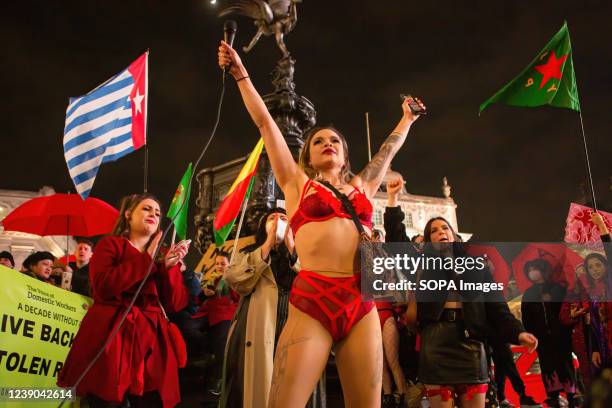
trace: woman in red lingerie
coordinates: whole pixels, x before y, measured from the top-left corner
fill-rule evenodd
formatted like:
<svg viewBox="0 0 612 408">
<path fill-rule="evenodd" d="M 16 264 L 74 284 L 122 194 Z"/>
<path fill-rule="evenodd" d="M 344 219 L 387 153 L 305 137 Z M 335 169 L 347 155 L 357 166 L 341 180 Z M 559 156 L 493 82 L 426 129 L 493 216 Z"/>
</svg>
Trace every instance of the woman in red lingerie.
<svg viewBox="0 0 612 408">
<path fill-rule="evenodd" d="M 76 389 L 77 395 L 87 397 L 92 408 L 133 406 L 138 407 L 173 407 L 180 402 L 178 370 L 180 352 L 175 350 L 175 346 L 165 314 L 183 309 L 188 304 L 188 295 L 180 269 L 180 263 L 189 249 L 185 246 L 172 246 L 163 258 L 154 265 L 150 276 L 120 329 Z M 102 347 L 110 334 L 115 328 L 149 267 L 161 237 L 159 229 L 161 213 L 159 203 L 156 198 L 148 194 L 134 194 L 123 199 L 119 218 L 112 234 L 100 240 L 90 263 L 90 279 L 94 302 L 84 318 L 58 379 L 58 385 L 62 387 L 72 387 Z"/>
<path fill-rule="evenodd" d="M 229 72 L 236 80 L 247 109 L 262 135 L 276 179 L 285 195 L 287 211 L 295 237 L 295 245 L 302 268 L 294 281 L 290 296 L 289 316 L 277 345 L 270 396 L 269 407 L 304 407 L 327 362 L 331 348 L 334 347 L 337 366 L 343 389 L 345 405 L 349 407 L 379 407 L 382 375 L 382 345 L 379 319 L 372 301 L 363 302 L 361 298 L 358 269 L 355 267 L 360 237 L 355 224 L 334 193 L 323 184 L 327 183 L 348 196 L 361 222 L 369 232 L 372 224 L 372 206 L 369 199 L 375 194 L 391 161 L 405 140 L 412 123 L 418 118 L 409 107 L 410 97 L 402 104 L 403 116 L 380 150 L 362 172 L 351 178 L 346 139 L 332 127 L 316 128 L 308 132 L 298 165 L 294 160 L 284 138 L 252 83 L 238 53 L 222 41 L 218 55 L 220 67 L 229 67 Z"/>
</svg>

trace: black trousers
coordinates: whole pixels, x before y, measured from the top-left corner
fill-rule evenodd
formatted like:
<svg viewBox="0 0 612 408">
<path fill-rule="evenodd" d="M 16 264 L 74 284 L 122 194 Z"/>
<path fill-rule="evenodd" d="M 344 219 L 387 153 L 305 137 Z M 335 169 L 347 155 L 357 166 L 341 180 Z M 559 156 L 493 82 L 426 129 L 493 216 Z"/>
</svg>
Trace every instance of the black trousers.
<svg viewBox="0 0 612 408">
<path fill-rule="evenodd" d="M 493 343 L 491 344 L 493 351 L 492 356 L 495 367 L 495 380 L 497 387 L 499 400 L 502 401 L 505 399 L 505 386 L 506 378 L 508 378 L 517 394 L 521 395 L 525 395 L 525 386 L 516 367 L 510 347 L 510 345 L 506 343 Z"/>
<path fill-rule="evenodd" d="M 225 320 L 227 321 L 222 321 L 213 326 L 208 329 L 208 343 L 211 350 L 215 357 L 215 361 L 211 370 L 211 376 L 216 380 L 220 380 L 222 376 L 223 361 L 224 357 L 225 346 L 231 324 L 231 320 Z"/>
</svg>

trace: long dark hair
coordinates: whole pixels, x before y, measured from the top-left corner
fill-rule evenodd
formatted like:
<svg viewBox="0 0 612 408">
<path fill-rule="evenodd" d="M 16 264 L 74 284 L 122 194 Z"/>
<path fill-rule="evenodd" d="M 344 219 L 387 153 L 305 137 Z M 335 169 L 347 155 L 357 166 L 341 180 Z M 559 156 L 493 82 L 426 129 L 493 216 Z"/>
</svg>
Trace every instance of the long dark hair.
<svg viewBox="0 0 612 408">
<path fill-rule="evenodd" d="M 437 220 L 439 220 L 445 222 L 449 227 L 453 235 L 455 242 L 461 242 L 463 241 L 461 237 L 457 234 L 450 222 L 448 222 L 445 218 L 441 217 L 434 217 L 429 220 L 425 226 L 424 231 L 424 242 L 428 242 L 428 243 L 432 242 L 431 239 L 431 227 L 433 222 Z"/>
<path fill-rule="evenodd" d="M 604 266 L 606 271 L 606 275 L 602 278 L 609 281 L 612 273 L 611 266 L 607 259 L 603 255 L 596 253 L 591 253 L 585 257 L 583 265 L 589 285 L 592 289 L 595 285 L 595 281 L 591 276 L 588 269 L 588 262 L 592 259 L 596 259 L 600 261 Z"/>
<path fill-rule="evenodd" d="M 305 143 L 301 151 L 299 159 L 299 165 L 309 178 L 314 179 L 316 178 L 318 173 L 312 166 L 310 162 L 310 143 L 315 134 L 322 130 L 327 129 L 332 131 L 337 134 L 341 141 L 344 152 L 344 161 L 345 163 L 341 170 L 341 179 L 346 182 L 349 182 L 351 168 L 350 163 L 348 145 L 346 140 L 342 133 L 334 127 L 330 125 L 320 126 L 314 127 L 307 131 L 305 135 Z"/>
<path fill-rule="evenodd" d="M 119 216 L 111 234 L 112 235 L 123 237 L 129 239 L 130 230 L 129 221 L 125 216 L 126 212 L 132 213 L 141 202 L 146 199 L 150 199 L 158 203 L 161 211 L 161 205 L 158 199 L 154 195 L 147 193 L 141 194 L 133 194 L 122 198 L 119 212 Z M 157 231 L 152 235 L 151 240 L 161 227 L 161 218 Z M 146 246 L 148 249 L 151 239 L 149 241 Z"/>
</svg>

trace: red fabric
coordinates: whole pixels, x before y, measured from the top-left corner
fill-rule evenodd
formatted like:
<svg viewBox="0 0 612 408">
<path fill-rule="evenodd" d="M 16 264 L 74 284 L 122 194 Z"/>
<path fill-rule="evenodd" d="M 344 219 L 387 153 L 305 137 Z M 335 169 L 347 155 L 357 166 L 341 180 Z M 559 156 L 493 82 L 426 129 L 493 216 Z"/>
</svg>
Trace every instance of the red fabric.
<svg viewBox="0 0 612 408">
<path fill-rule="evenodd" d="M 382 330 L 387 319 L 394 318 L 395 314 L 395 309 L 392 303 L 388 302 L 377 301 L 375 303 L 379 317 L 381 327 L 381 331 Z"/>
<path fill-rule="evenodd" d="M 426 396 L 429 397 L 434 397 L 440 395 L 442 400 L 443 401 L 447 401 L 451 399 L 452 399 L 453 393 L 452 389 L 448 387 L 440 387 L 442 388 L 432 389 L 427 389 L 426 392 Z"/>
<path fill-rule="evenodd" d="M 591 364 L 590 357 L 587 347 L 585 333 L 585 314 L 575 319 L 571 319 L 571 310 L 572 306 L 579 308 L 588 307 L 589 304 L 575 299 L 572 301 L 567 301 L 562 304 L 559 317 L 562 324 L 566 326 L 570 326 L 572 329 L 571 342 L 572 340 L 572 350 L 576 355 L 580 363 L 579 366 L 583 379 L 584 385 L 588 389 L 590 385 L 591 376 L 590 369 Z"/>
<path fill-rule="evenodd" d="M 511 350 L 514 355 L 519 357 L 515 361 L 515 365 L 521 379 L 525 385 L 526 389 L 526 394 L 530 396 L 536 401 L 542 401 L 547 398 L 547 396 L 541 374 L 533 371 L 532 369 L 537 360 L 538 356 L 536 351 L 530 353 L 525 346 L 511 346 Z M 507 399 L 517 406 L 520 405 L 520 398 L 513 388 L 509 379 L 506 379 L 505 390 Z"/>
<path fill-rule="evenodd" d="M 453 387 L 456 391 L 459 396 L 466 395 L 465 399 L 469 401 L 473 399 L 476 394 L 486 394 L 488 388 L 488 384 L 460 384 L 458 385 L 453 385 Z M 453 395 L 453 388 L 445 386 L 435 389 L 426 389 L 426 397 L 434 397 L 440 394 L 442 401 L 447 401 L 451 399 Z"/>
<path fill-rule="evenodd" d="M 185 368 L 187 361 L 187 349 L 185 341 L 177 325 L 169 321 L 168 327 L 168 331 L 170 340 L 173 347 L 179 368 Z"/>
<path fill-rule="evenodd" d="M 469 255 L 474 257 L 481 256 L 486 256 L 490 268 L 491 274 L 496 283 L 504 283 L 504 292 L 506 294 L 511 273 L 511 270 L 507 262 L 499 252 L 495 246 L 491 245 L 484 245 L 476 243 L 474 244 L 471 243 L 465 246 L 466 250 Z"/>
<path fill-rule="evenodd" d="M 213 326 L 223 321 L 232 320 L 238 306 L 239 296 L 236 292 L 230 291 L 230 295 L 213 297 L 206 300 L 198 310 L 192 317 L 194 319 L 208 316 L 209 326 Z"/>
<path fill-rule="evenodd" d="M 488 384 L 464 384 L 455 386 L 455 388 L 460 396 L 465 394 L 465 399 L 469 401 L 477 394 L 486 394 L 488 388 Z"/>
<path fill-rule="evenodd" d="M 77 194 L 57 194 L 35 198 L 24 202 L 1 221 L 6 231 L 20 231 L 43 236 L 50 235 L 92 236 L 110 233 L 119 215 L 116 209 L 102 200 L 90 197 L 84 200 Z"/>
<path fill-rule="evenodd" d="M 290 293 L 289 302 L 298 309 L 319 321 L 330 334 L 334 341 L 339 341 L 346 337 L 354 325 L 374 307 L 374 301 L 363 301 L 361 296 L 358 274 L 345 278 L 331 278 L 309 271 L 301 270 L 295 279 Z"/>
<path fill-rule="evenodd" d="M 64 256 L 58 259 L 58 262 L 60 262 L 64 264 L 65 265 L 67 265 L 72 262 L 76 263 L 76 257 L 72 254 L 67 258 L 65 254 Z"/>
<path fill-rule="evenodd" d="M 565 236 L 564 241 L 570 243 L 575 243 L 585 245 L 594 244 L 598 247 L 601 247 L 601 240 L 600 233 L 597 226 L 591 220 L 591 215 L 594 211 L 592 208 L 574 203 L 571 203 L 566 222 Z M 598 211 L 609 230 L 612 230 L 612 213 Z"/>
<path fill-rule="evenodd" d="M 309 179 L 305 184 L 298 208 L 290 220 L 290 225 L 295 236 L 300 227 L 309 222 L 318 222 L 327 220 L 336 217 L 351 219 L 351 216 L 345 211 L 341 202 L 332 192 Z M 372 218 L 373 208 L 371 203 L 364 193 L 355 188 L 351 201 L 360 220 L 363 225 L 372 228 Z M 305 197 L 306 192 L 311 185 L 316 192 Z"/>
<path fill-rule="evenodd" d="M 126 392 L 137 396 L 149 391 L 158 391 L 165 407 L 172 407 L 180 402 L 177 359 L 174 353 L 168 331 L 168 323 L 161 311 L 158 301 L 162 303 L 167 313 L 179 311 L 187 306 L 188 294 L 178 265 L 168 270 L 162 265 L 155 265 L 134 306 L 116 335 L 76 389 L 78 395 L 93 394 L 106 401 L 121 402 Z M 126 239 L 114 236 L 108 236 L 99 241 L 90 263 L 90 280 L 94 302 L 84 318 L 58 379 L 58 386 L 72 387 L 118 323 L 137 286 L 142 280 L 151 260 L 149 254 L 139 252 Z"/>
<path fill-rule="evenodd" d="M 133 145 L 135 150 L 146 144 L 146 124 L 148 92 L 148 51 L 140 56 L 137 60 L 131 63 L 128 69 L 134 80 L 134 84 L 130 94 L 132 117 L 131 129 Z M 142 100 L 138 101 L 137 96 L 143 96 Z"/>
<path fill-rule="evenodd" d="M 235 187 L 235 188 L 224 197 L 215 215 L 213 222 L 213 229 L 218 232 L 229 224 L 234 222 L 240 213 L 241 208 L 245 198 L 247 196 L 252 179 L 255 174 L 257 169 L 255 167 L 251 172 L 244 177 Z"/>
</svg>

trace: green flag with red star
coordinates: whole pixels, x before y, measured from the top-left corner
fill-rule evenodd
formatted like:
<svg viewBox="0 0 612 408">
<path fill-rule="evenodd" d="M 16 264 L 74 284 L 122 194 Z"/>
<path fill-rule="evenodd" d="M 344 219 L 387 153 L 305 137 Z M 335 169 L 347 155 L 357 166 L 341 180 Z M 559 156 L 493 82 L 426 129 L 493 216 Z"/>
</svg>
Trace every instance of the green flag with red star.
<svg viewBox="0 0 612 408">
<path fill-rule="evenodd" d="M 572 52 L 569 32 L 566 21 L 563 26 L 531 63 L 526 69 L 489 99 L 480 105 L 479 114 L 493 103 L 503 103 L 507 105 L 529 107 L 547 105 L 572 109 L 576 111 L 580 111 L 578 92 L 572 60 Z"/>
<path fill-rule="evenodd" d="M 189 182 L 192 174 L 192 163 L 190 163 L 179 184 L 167 214 L 167 218 L 174 219 L 174 223 L 176 234 L 181 240 L 186 240 L 187 224 L 188 208 L 190 196 L 190 186 Z"/>
</svg>

